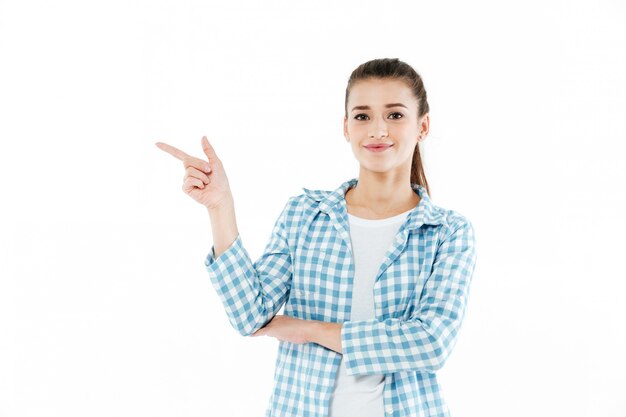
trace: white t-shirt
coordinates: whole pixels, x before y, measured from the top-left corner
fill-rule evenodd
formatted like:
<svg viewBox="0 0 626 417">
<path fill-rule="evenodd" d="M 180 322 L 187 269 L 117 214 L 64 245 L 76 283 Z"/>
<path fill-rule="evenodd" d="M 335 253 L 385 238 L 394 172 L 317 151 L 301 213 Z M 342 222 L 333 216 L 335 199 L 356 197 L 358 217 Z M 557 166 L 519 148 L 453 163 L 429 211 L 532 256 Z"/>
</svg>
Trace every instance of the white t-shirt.
<svg viewBox="0 0 626 417">
<path fill-rule="evenodd" d="M 360 218 L 348 213 L 350 225 L 350 233 L 354 258 L 355 268 L 351 306 L 351 320 L 367 320 L 375 317 L 373 291 L 374 280 L 385 254 L 411 210 L 389 218 L 373 220 Z M 334 390 L 331 397 L 329 417 L 385 417 L 383 398 L 384 374 L 370 375 L 348 375 L 342 359 L 337 375 Z"/>
</svg>

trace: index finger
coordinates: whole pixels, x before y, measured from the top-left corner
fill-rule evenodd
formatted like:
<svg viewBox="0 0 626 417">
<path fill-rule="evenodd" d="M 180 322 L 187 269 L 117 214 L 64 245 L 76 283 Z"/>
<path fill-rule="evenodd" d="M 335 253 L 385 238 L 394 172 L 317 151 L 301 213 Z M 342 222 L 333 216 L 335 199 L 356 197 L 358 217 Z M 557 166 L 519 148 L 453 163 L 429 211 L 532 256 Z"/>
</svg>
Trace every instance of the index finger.
<svg viewBox="0 0 626 417">
<path fill-rule="evenodd" d="M 165 143 L 161 142 L 155 142 L 156 146 L 160 148 L 162 150 L 170 154 L 178 159 L 182 161 L 186 158 L 190 157 L 190 156 L 181 150 Z"/>
</svg>

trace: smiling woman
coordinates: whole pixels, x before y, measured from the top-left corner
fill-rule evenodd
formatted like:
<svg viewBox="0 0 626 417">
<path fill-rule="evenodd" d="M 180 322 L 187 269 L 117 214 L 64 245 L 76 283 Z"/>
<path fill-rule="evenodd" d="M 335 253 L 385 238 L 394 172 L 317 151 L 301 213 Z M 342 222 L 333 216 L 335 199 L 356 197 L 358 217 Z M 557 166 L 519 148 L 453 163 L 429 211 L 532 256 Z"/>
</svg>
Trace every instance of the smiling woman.
<svg viewBox="0 0 626 417">
<path fill-rule="evenodd" d="M 303 189 L 303 193 L 290 197 L 275 222 L 264 252 L 255 262 L 250 258 L 236 225 L 233 200 L 223 166 L 205 137 L 202 143 L 210 165 L 163 143 L 157 146 L 183 161 L 186 171 L 183 190 L 208 208 L 215 243 L 204 260 L 207 272 L 234 329 L 244 336 L 270 336 L 279 340 L 274 386 L 265 416 L 362 417 L 405 416 L 449 417 L 449 413 L 435 376 L 452 352 L 464 315 L 476 260 L 474 230 L 470 221 L 460 213 L 437 206 L 431 201 L 418 146 L 429 130 L 428 104 L 421 77 L 407 64 L 397 59 L 376 59 L 360 65 L 350 77 L 345 95 L 344 135 L 360 165 L 359 174 L 331 190 Z M 283 305 L 285 315 L 277 315 Z"/>
</svg>

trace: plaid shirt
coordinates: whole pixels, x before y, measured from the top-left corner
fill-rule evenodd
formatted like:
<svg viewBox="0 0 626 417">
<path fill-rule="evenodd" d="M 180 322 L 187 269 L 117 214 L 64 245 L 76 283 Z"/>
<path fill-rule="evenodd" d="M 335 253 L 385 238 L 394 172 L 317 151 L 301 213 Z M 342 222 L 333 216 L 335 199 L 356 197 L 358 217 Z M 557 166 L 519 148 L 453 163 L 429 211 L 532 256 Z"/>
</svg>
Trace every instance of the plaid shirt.
<svg viewBox="0 0 626 417">
<path fill-rule="evenodd" d="M 359 181 L 354 177 L 332 191 L 303 189 L 305 193 L 290 197 L 275 223 L 269 240 L 262 255 L 253 263 L 239 236 L 216 260 L 213 246 L 204 261 L 211 281 L 222 302 L 231 325 L 242 335 L 249 336 L 269 322 L 284 305 L 284 315 L 305 319 L 342 323 L 341 338 L 341 354 L 316 343 L 297 344 L 279 341 L 275 367 L 273 390 L 265 417 L 328 417 L 329 405 L 342 355 L 349 375 L 385 374 L 383 395 L 386 417 L 448 417 L 450 413 L 441 392 L 435 372 L 444 365 L 455 344 L 464 316 L 476 259 L 474 231 L 471 222 L 460 213 L 433 205 L 424 187 L 414 184 L 410 185 L 422 199 L 400 228 L 378 271 L 373 288 L 376 318 L 350 322 L 350 303 L 354 270 L 345 192 Z"/>
</svg>

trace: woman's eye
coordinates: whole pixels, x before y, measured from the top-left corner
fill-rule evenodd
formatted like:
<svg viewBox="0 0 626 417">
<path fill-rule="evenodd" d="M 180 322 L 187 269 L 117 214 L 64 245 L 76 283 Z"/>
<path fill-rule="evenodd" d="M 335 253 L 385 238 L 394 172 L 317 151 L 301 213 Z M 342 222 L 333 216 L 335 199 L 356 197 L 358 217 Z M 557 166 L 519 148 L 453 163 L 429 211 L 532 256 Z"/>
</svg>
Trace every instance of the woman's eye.
<svg viewBox="0 0 626 417">
<path fill-rule="evenodd" d="M 359 114 L 354 117 L 357 120 L 364 120 L 359 118 L 361 116 L 369 117 L 365 114 Z M 403 116 L 402 114 L 398 112 L 395 112 L 390 115 L 398 115 L 402 116 L 399 118 L 402 118 Z M 393 119 L 397 120 L 398 118 L 394 117 Z"/>
</svg>

